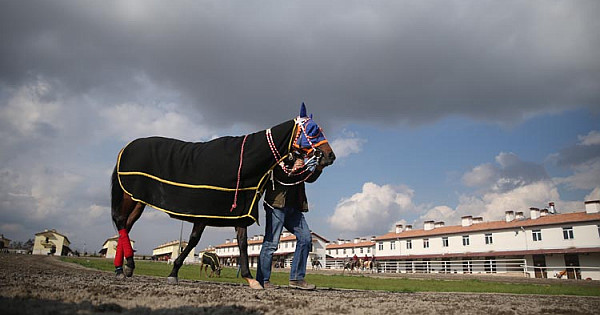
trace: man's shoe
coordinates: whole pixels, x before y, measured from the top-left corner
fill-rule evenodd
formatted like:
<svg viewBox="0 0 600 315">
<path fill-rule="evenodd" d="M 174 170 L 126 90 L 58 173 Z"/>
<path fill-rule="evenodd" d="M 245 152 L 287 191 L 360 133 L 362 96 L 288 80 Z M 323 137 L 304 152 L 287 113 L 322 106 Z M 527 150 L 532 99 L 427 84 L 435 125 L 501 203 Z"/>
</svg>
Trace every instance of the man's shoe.
<svg viewBox="0 0 600 315">
<path fill-rule="evenodd" d="M 263 287 L 265 290 L 276 289 L 279 287 L 277 286 L 272 284 L 268 281 L 267 281 L 263 283 Z"/>
<path fill-rule="evenodd" d="M 291 280 L 289 281 L 289 285 L 291 288 L 295 288 L 305 290 L 312 290 L 316 289 L 316 286 L 314 284 L 310 284 L 308 283 L 304 280 Z"/>
</svg>

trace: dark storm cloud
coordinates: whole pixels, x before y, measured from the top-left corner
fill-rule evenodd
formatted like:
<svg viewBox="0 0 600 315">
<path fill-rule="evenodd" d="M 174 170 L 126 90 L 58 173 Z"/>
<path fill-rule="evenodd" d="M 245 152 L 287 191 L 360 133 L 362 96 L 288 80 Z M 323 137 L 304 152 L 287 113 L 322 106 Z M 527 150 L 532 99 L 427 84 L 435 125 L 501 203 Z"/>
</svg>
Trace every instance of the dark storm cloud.
<svg viewBox="0 0 600 315">
<path fill-rule="evenodd" d="M 298 102 L 305 101 L 321 120 L 421 123 L 449 115 L 465 115 L 481 119 L 507 122 L 533 114 L 584 106 L 598 111 L 600 102 L 600 63 L 597 57 L 600 45 L 599 1 L 500 1 L 475 1 L 283 2 L 198 2 L 194 1 L 162 2 L 107 2 L 4 1 L 0 13 L 0 85 L 18 85 L 39 76 L 61 82 L 70 93 L 84 94 L 90 91 L 102 91 L 107 100 L 127 101 L 138 87 L 135 78 L 143 75 L 154 83 L 177 91 L 186 102 L 193 104 L 209 123 L 222 124 L 248 122 L 264 125 L 292 116 Z"/>
</svg>

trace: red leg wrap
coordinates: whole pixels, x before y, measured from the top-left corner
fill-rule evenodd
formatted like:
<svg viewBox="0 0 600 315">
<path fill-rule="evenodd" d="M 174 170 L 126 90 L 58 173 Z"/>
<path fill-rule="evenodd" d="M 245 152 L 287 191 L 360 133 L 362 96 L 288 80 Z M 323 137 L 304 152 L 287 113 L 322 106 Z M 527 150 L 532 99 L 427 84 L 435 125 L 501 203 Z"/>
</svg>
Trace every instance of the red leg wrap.
<svg viewBox="0 0 600 315">
<path fill-rule="evenodd" d="M 134 252 L 127 232 L 126 229 L 122 229 L 120 230 L 119 231 L 119 244 L 122 244 L 123 252 L 125 258 L 129 258 L 133 256 Z"/>
<path fill-rule="evenodd" d="M 123 252 L 122 241 L 119 237 L 117 245 L 116 252 L 114 260 L 114 264 L 116 268 L 124 266 L 123 265 Z"/>
</svg>

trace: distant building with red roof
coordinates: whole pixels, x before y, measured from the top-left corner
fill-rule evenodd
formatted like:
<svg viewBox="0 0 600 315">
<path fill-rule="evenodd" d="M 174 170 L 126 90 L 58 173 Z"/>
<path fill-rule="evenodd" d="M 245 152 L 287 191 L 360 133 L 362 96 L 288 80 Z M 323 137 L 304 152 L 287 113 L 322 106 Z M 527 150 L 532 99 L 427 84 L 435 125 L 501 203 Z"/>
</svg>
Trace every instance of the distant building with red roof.
<svg viewBox="0 0 600 315">
<path fill-rule="evenodd" d="M 375 238 L 375 250 L 378 261 L 394 262 L 391 272 L 497 273 L 520 272 L 532 277 L 553 277 L 557 274 L 566 278 L 588 278 L 600 280 L 600 200 L 585 202 L 586 211 L 571 213 L 553 213 L 545 209 L 530 208 L 530 217 L 526 218 L 522 212 L 505 211 L 505 220 L 485 222 L 480 217 L 464 216 L 460 225 L 446 226 L 443 222 L 425 221 L 423 229 L 416 230 L 403 228 L 400 224 L 394 231 Z"/>
<path fill-rule="evenodd" d="M 289 267 L 296 247 L 296 237 L 288 231 L 284 231 L 280 237 L 280 241 L 277 249 L 274 254 L 274 260 L 277 266 Z M 236 238 L 232 240 L 226 239 L 225 243 L 215 246 L 215 250 L 222 263 L 226 264 L 228 259 L 235 265 L 240 255 Z M 309 267 L 312 260 L 317 260 L 321 261 L 322 266 L 325 266 L 325 247 L 328 242 L 325 238 L 314 232 L 311 232 L 312 238 L 312 247 L 309 254 Z M 256 235 L 248 239 L 248 249 L 249 263 L 251 267 L 256 267 L 258 263 L 258 259 L 263 241 L 263 235 Z"/>
</svg>

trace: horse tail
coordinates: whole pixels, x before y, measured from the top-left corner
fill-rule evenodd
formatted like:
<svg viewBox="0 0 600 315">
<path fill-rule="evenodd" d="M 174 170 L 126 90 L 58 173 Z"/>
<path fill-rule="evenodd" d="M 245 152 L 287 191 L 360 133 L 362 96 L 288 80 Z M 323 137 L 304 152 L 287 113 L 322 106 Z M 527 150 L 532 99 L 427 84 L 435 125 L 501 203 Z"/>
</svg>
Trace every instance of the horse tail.
<svg viewBox="0 0 600 315">
<path fill-rule="evenodd" d="M 124 192 L 120 185 L 118 177 L 117 169 L 115 165 L 111 180 L 111 212 L 114 224 L 115 218 L 119 216 L 119 211 L 123 201 L 123 196 Z"/>
</svg>

